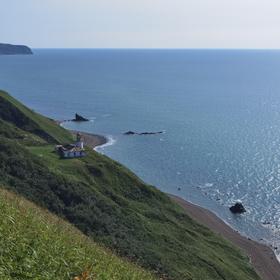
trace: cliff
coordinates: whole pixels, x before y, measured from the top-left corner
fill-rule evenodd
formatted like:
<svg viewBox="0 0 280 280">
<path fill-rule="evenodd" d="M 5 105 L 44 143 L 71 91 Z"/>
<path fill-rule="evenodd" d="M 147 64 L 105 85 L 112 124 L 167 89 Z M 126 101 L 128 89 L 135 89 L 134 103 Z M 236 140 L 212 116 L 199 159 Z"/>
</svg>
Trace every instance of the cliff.
<svg viewBox="0 0 280 280">
<path fill-rule="evenodd" d="M 0 43 L 0 55 L 20 55 L 18 54 L 25 55 L 29 55 L 33 54 L 31 49 L 29 47 L 22 45 L 16 45 L 6 44 Z"/>
</svg>

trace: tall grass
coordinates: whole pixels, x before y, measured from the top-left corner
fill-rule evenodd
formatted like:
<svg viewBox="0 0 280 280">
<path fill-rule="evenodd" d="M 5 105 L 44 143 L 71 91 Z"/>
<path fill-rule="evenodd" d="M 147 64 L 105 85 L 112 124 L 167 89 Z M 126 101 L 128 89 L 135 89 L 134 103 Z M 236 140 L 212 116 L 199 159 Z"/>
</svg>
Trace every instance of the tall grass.
<svg viewBox="0 0 280 280">
<path fill-rule="evenodd" d="M 153 275 L 130 263 L 117 257 L 110 251 L 99 246 L 86 237 L 75 228 L 69 224 L 44 210 L 37 207 L 30 202 L 0 188 L 0 279 L 7 280 L 13 279 L 22 280 L 28 279 L 45 280 L 56 280 L 73 279 L 77 280 L 104 279 L 112 280 L 114 279 L 135 280 L 142 279 L 149 280 L 156 279 Z"/>
</svg>

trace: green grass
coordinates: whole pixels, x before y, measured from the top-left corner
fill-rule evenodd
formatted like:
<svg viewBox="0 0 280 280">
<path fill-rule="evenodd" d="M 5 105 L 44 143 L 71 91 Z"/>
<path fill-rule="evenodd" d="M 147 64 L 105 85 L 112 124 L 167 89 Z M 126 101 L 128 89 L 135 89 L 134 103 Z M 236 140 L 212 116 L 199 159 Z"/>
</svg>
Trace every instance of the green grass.
<svg viewBox="0 0 280 280">
<path fill-rule="evenodd" d="M 23 130 L 33 133 L 50 142 L 57 143 L 61 142 L 66 143 L 73 140 L 71 134 L 67 131 L 61 127 L 57 125 L 54 121 L 47 118 L 31 110 L 19 102 L 4 91 L 0 91 L 0 118 L 15 125 Z"/>
<path fill-rule="evenodd" d="M 5 120 L 0 119 L 0 135 L 7 138 L 12 139 L 27 146 L 28 146 L 44 145 L 48 143 L 43 139 L 36 135 L 26 131 L 22 130 L 8 122 L 4 121 Z"/>
<path fill-rule="evenodd" d="M 251 266 L 248 259 L 233 245 L 194 221 L 175 203 L 166 195 L 155 188 L 144 183 L 136 175 L 120 164 L 106 157 L 91 150 L 87 149 L 87 157 L 79 159 L 65 160 L 60 159 L 53 151 L 53 145 L 26 145 L 20 141 L 16 141 L 0 133 L 0 182 L 7 188 L 19 194 L 68 221 L 96 242 L 111 249 L 119 255 L 127 258 L 150 270 L 162 275 L 166 275 L 169 279 L 208 280 L 255 280 L 260 279 Z"/>
<path fill-rule="evenodd" d="M 131 280 L 150 280 L 157 279 L 151 273 L 147 272 L 133 264 L 121 259 L 117 257 L 108 250 L 94 243 L 75 228 L 64 221 L 37 207 L 33 204 L 11 193 L 0 189 L 0 279 L 8 280 L 13 279 L 25 280 L 26 279 L 51 280 L 74 279 L 74 277 L 87 273 L 89 277 L 83 279 L 108 280 L 118 279 Z"/>
</svg>

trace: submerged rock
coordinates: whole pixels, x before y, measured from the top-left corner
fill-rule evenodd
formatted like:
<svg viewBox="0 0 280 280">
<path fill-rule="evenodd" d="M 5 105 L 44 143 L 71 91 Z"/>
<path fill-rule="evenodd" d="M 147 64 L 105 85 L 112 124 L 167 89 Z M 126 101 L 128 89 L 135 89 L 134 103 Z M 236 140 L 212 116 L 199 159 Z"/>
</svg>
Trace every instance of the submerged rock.
<svg viewBox="0 0 280 280">
<path fill-rule="evenodd" d="M 75 115 L 75 119 L 71 120 L 74 121 L 80 122 L 83 121 L 89 121 L 89 120 L 76 113 Z"/>
<path fill-rule="evenodd" d="M 243 205 L 241 204 L 243 203 L 238 202 L 237 203 L 229 208 L 232 213 L 237 214 L 241 214 L 245 212 L 246 212 L 246 211 Z"/>
<path fill-rule="evenodd" d="M 132 135 L 136 134 L 136 133 L 132 131 L 128 131 L 123 134 L 125 135 Z"/>
<path fill-rule="evenodd" d="M 149 135 L 162 134 L 163 132 L 164 131 L 152 132 L 143 132 L 139 133 L 132 131 L 128 131 L 123 134 L 125 135 Z"/>
<path fill-rule="evenodd" d="M 164 132 L 162 131 L 158 131 L 160 132 L 147 132 L 139 133 L 139 135 L 149 135 L 160 134 Z"/>
</svg>

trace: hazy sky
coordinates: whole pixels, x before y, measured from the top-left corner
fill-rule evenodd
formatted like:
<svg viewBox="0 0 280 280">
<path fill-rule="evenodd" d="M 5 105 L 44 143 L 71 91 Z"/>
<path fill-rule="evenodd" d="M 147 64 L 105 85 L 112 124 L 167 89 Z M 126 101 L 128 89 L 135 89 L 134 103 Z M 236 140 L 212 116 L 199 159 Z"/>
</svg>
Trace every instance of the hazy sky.
<svg viewBox="0 0 280 280">
<path fill-rule="evenodd" d="M 152 48 L 280 48 L 280 0 L 0 0 L 0 42 L 6 42 L 27 44 L 33 47 L 93 47 Z"/>
</svg>

